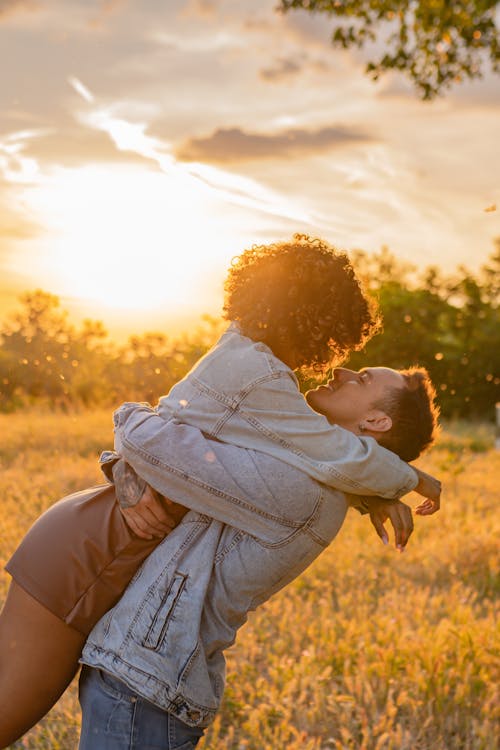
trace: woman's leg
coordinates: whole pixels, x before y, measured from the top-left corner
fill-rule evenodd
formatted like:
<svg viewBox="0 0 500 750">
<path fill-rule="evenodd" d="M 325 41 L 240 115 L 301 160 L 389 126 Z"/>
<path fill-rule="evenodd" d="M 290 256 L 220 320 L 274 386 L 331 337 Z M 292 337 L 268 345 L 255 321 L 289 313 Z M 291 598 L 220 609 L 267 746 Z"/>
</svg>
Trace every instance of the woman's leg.
<svg viewBox="0 0 500 750">
<path fill-rule="evenodd" d="M 85 640 L 85 636 L 69 626 L 40 604 L 13 580 L 10 587 L 5 605 L 0 616 L 0 749 L 12 743 L 39 721 L 50 709 L 62 694 L 76 673 L 79 659 Z"/>
</svg>

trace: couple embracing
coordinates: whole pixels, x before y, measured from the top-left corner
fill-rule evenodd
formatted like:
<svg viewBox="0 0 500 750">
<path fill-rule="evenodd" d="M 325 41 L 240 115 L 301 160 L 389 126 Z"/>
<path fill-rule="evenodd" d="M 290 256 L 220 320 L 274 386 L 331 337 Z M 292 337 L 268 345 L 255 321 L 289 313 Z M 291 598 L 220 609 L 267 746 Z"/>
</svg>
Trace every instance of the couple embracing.
<svg viewBox="0 0 500 750">
<path fill-rule="evenodd" d="M 105 451 L 100 461 L 110 484 L 77 493 L 53 505 L 32 527 L 6 566 L 13 579 L 0 621 L 0 748 L 12 743 L 51 708 L 81 665 L 80 688 L 82 719 L 80 750 L 150 749 L 185 750 L 195 747 L 220 705 L 225 684 L 225 652 L 250 612 L 302 572 L 334 540 L 350 505 L 369 515 L 381 540 L 388 542 L 384 524 L 388 518 L 394 527 L 397 547 L 403 549 L 412 530 L 411 511 L 399 498 L 413 489 L 425 497 L 415 512 L 429 516 L 439 508 L 440 482 L 408 464 L 433 442 L 437 421 L 434 390 L 425 371 L 369 367 L 357 372 L 336 366 L 327 383 L 301 396 L 294 370 L 305 367 L 325 370 L 365 343 L 378 327 L 377 315 L 363 291 L 347 257 L 321 241 L 296 234 L 291 241 L 251 248 L 234 260 L 226 279 L 224 316 L 231 324 L 218 342 L 154 409 L 145 403 L 125 403 L 114 413 L 115 451 Z"/>
</svg>

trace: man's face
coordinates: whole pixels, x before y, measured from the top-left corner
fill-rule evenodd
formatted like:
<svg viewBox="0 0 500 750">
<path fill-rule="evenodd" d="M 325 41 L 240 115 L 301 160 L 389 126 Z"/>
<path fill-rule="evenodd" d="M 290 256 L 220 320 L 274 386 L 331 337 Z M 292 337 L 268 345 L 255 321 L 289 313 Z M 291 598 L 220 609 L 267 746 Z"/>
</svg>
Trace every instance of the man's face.
<svg viewBox="0 0 500 750">
<path fill-rule="evenodd" d="M 383 413 L 378 409 L 374 409 L 374 404 L 383 398 L 388 388 L 399 388 L 406 387 L 405 379 L 398 371 L 383 367 L 368 367 L 358 372 L 342 368 L 334 368 L 333 377 L 328 383 L 306 393 L 306 400 L 310 407 L 327 418 L 329 422 L 333 423 L 357 433 L 361 433 L 360 424 L 366 432 L 375 429 L 375 418 Z"/>
</svg>

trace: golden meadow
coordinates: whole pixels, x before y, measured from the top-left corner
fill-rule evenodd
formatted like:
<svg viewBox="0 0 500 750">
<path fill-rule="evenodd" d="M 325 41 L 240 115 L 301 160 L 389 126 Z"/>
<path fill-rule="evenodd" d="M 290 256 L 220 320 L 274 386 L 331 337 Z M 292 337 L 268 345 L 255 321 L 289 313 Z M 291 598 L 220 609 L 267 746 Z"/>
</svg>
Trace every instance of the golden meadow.
<svg viewBox="0 0 500 750">
<path fill-rule="evenodd" d="M 443 478 L 444 492 L 441 512 L 432 518 L 416 518 L 415 532 L 404 555 L 382 545 L 367 519 L 351 511 L 338 537 L 307 572 L 250 617 L 235 646 L 228 653 L 228 683 L 222 711 L 200 746 L 204 750 L 345 750 L 497 750 L 500 721 L 499 636 L 496 628 L 500 530 L 499 503 L 500 451 L 495 451 L 492 427 L 452 425 L 420 465 Z M 32 521 L 49 505 L 66 494 L 101 481 L 96 458 L 101 449 L 112 445 L 111 419 L 108 411 L 68 415 L 34 412 L 0 415 L 0 498 L 0 560 L 3 565 Z M 12 747 L 20 748 L 74 750 L 78 745 L 79 714 L 74 684 L 43 722 Z M 9 578 L 5 572 L 0 576 L 0 602 L 5 596 Z"/>
</svg>

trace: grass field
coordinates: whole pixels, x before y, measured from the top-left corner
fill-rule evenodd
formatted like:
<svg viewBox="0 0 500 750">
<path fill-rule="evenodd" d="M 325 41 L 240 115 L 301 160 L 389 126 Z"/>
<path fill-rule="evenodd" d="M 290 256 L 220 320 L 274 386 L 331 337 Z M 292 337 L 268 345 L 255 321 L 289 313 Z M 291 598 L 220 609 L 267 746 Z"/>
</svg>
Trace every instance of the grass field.
<svg viewBox="0 0 500 750">
<path fill-rule="evenodd" d="M 499 750 L 500 696 L 498 613 L 500 516 L 499 512 L 500 452 L 494 451 L 492 428 L 459 425 L 444 432 L 439 444 L 419 465 L 439 475 L 445 485 L 441 512 L 430 518 L 416 518 L 415 532 L 404 555 L 380 543 L 367 519 L 351 511 L 337 539 L 306 573 L 250 617 L 235 646 L 228 653 L 228 682 L 223 708 L 200 746 L 204 750 L 346 750 Z M 107 411 L 69 416 L 39 413 L 0 415 L 0 561 L 3 566 L 28 526 L 47 506 L 65 494 L 101 481 L 95 458 L 101 449 L 112 445 L 111 419 Z M 73 750 L 77 747 L 79 712 L 74 684 L 43 722 L 12 747 L 20 748 Z M 9 578 L 4 572 L 0 577 L 0 602 L 4 600 Z M 416 505 L 416 496 L 409 495 L 408 502 Z"/>
</svg>

